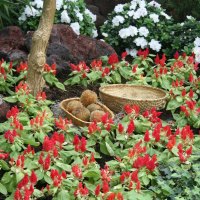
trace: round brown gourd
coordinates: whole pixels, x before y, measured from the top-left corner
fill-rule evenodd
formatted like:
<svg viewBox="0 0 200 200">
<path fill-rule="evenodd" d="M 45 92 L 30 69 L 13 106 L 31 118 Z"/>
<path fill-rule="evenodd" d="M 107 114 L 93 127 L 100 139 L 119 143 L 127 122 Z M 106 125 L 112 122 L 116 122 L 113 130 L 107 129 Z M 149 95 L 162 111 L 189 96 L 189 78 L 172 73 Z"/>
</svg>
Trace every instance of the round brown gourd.
<svg viewBox="0 0 200 200">
<path fill-rule="evenodd" d="M 90 90 L 85 90 L 81 95 L 80 100 L 82 104 L 86 107 L 91 104 L 94 103 L 98 102 L 97 101 L 97 94 L 94 92 Z"/>
<path fill-rule="evenodd" d="M 82 107 L 83 107 L 83 105 L 80 101 L 74 100 L 72 101 L 71 101 L 68 103 L 66 108 L 68 112 L 72 113 L 73 111 L 78 109 Z"/>
<path fill-rule="evenodd" d="M 89 105 L 88 104 L 87 109 L 91 112 L 92 112 L 96 110 L 102 110 L 101 106 L 97 104 L 93 103 Z"/>
<path fill-rule="evenodd" d="M 96 121 L 94 122 L 101 122 L 102 116 L 106 114 L 104 111 L 98 110 L 96 110 L 92 112 L 90 116 L 90 121 L 92 122 Z"/>
<path fill-rule="evenodd" d="M 72 111 L 72 114 L 76 117 L 84 121 L 89 121 L 90 117 L 90 112 L 87 108 L 83 107 L 79 108 L 75 110 Z"/>
</svg>

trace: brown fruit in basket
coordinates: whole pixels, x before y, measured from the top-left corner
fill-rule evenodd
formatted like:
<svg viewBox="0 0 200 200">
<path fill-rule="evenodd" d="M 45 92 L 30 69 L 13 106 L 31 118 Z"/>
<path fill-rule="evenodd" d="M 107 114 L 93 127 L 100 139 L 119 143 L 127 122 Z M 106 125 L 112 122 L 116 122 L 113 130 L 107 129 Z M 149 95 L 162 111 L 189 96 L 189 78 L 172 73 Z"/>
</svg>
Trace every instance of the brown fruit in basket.
<svg viewBox="0 0 200 200">
<path fill-rule="evenodd" d="M 82 104 L 86 107 L 89 105 L 93 103 L 96 103 L 97 99 L 97 94 L 94 92 L 90 90 L 85 90 L 81 95 L 80 100 Z"/>
<path fill-rule="evenodd" d="M 66 108 L 68 112 L 72 113 L 73 111 L 83 107 L 83 106 L 81 102 L 76 100 L 72 100 L 74 101 L 71 101 L 68 103 Z"/>
<path fill-rule="evenodd" d="M 88 104 L 87 109 L 91 112 L 92 112 L 96 110 L 102 110 L 102 107 L 100 105 L 93 103 L 89 105 Z"/>
<path fill-rule="evenodd" d="M 87 108 L 83 107 L 76 109 L 72 111 L 72 114 L 76 117 L 84 121 L 89 121 L 90 116 L 90 112 Z"/>
<path fill-rule="evenodd" d="M 106 114 L 104 111 L 100 110 L 96 110 L 92 112 L 90 116 L 90 121 L 92 122 L 96 121 L 94 122 L 101 122 L 102 116 Z"/>
</svg>

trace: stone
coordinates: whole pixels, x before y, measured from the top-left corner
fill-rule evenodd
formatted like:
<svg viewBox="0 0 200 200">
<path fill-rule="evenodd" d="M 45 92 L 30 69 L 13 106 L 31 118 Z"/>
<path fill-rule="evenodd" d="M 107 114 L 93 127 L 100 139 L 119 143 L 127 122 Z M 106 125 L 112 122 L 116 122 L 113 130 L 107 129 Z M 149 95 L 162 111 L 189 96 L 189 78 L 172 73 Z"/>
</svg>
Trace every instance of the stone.
<svg viewBox="0 0 200 200">
<path fill-rule="evenodd" d="M 57 24 L 53 26 L 53 27 L 49 42 L 49 44 L 47 50 L 47 55 L 49 62 L 54 57 L 56 61 L 57 60 L 61 59 L 64 63 L 70 62 L 76 64 L 80 62 L 81 61 L 86 61 L 84 62 L 89 63 L 94 59 L 96 59 L 104 55 L 109 55 L 113 53 L 115 53 L 115 51 L 111 46 L 104 42 L 87 36 L 80 35 L 76 35 L 76 34 L 72 29 L 70 26 L 62 24 Z M 27 49 L 30 50 L 31 43 L 31 39 L 33 34 L 33 32 L 29 32 L 26 36 L 25 44 Z"/>
<path fill-rule="evenodd" d="M 18 49 L 13 49 L 15 50 L 10 50 L 12 51 L 8 52 L 8 57 L 10 61 L 18 61 L 16 62 L 26 61 L 28 56 L 28 54 L 27 53 L 23 51 Z"/>
<path fill-rule="evenodd" d="M 6 115 L 7 113 L 10 109 L 10 105 L 6 102 L 3 100 L 3 96 L 1 94 L 0 96 L 0 123 L 5 121 L 6 119 Z"/>
<path fill-rule="evenodd" d="M 22 31 L 19 27 L 15 26 L 10 26 L 6 27 L 1 30 L 0 31 L 0 51 L 5 52 L 5 53 L 9 52 L 14 49 L 19 49 L 23 47 L 24 45 L 24 36 Z"/>
</svg>

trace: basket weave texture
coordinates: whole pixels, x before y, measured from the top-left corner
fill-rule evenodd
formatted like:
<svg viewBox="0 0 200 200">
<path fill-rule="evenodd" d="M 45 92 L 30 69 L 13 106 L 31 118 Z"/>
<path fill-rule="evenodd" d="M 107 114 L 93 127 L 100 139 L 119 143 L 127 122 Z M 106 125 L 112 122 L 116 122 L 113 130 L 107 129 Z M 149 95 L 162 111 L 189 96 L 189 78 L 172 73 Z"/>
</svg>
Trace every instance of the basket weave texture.
<svg viewBox="0 0 200 200">
<path fill-rule="evenodd" d="M 84 127 L 82 126 L 88 126 L 91 122 L 84 121 L 74 116 L 74 115 L 67 111 L 67 104 L 71 101 L 76 100 L 80 101 L 80 98 L 71 98 L 63 100 L 60 104 L 61 109 L 63 109 L 65 111 L 67 118 L 71 120 L 74 125 L 80 126 Z M 96 102 L 96 104 L 98 104 L 103 110 L 103 111 L 108 113 L 110 118 L 114 118 L 114 115 L 112 111 L 107 107 L 101 103 L 100 102 Z"/>
<path fill-rule="evenodd" d="M 99 91 L 99 95 L 102 102 L 109 108 L 113 111 L 117 113 L 123 110 L 124 105 L 128 104 L 133 105 L 138 105 L 140 108 L 140 113 L 144 112 L 145 110 L 149 110 L 154 107 L 159 110 L 164 108 L 166 104 L 167 100 L 167 93 L 159 88 L 155 88 L 150 86 L 137 85 L 125 84 L 111 84 L 113 85 L 108 85 L 100 87 Z"/>
</svg>

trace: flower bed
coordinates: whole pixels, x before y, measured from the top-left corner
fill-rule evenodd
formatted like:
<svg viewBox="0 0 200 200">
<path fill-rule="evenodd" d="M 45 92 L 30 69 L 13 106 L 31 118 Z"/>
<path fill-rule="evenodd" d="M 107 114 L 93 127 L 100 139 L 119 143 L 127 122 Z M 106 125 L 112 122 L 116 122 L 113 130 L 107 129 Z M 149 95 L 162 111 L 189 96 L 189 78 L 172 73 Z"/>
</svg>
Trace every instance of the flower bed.
<svg viewBox="0 0 200 200">
<path fill-rule="evenodd" d="M 118 58 L 116 54 L 93 61 L 89 67 L 83 62 L 77 65 L 70 65 L 73 71 L 70 78 L 65 84 L 69 86 L 74 84 L 93 85 L 112 83 L 119 83 L 148 84 L 159 87 L 169 91 L 169 102 L 166 109 L 172 113 L 172 121 L 164 120 L 163 114 L 153 109 L 139 115 L 139 107 L 134 105 L 126 105 L 123 112 L 117 114 L 115 119 L 110 119 L 107 114 L 103 116 L 100 123 L 93 122 L 87 127 L 76 127 L 68 120 L 62 117 L 54 118 L 49 106 L 54 102 L 47 100 L 44 92 L 38 94 L 36 98 L 31 95 L 24 79 L 26 75 L 27 65 L 23 62 L 17 67 L 13 67 L 11 63 L 0 62 L 0 91 L 6 95 L 5 100 L 13 104 L 7 115 L 7 120 L 0 124 L 0 172 L 2 176 L 0 183 L 0 191 L 4 199 L 45 199 L 49 198 L 56 199 L 107 199 L 130 200 L 134 198 L 141 199 L 177 199 L 181 198 L 188 199 L 198 199 L 200 195 L 199 171 L 200 167 L 199 156 L 200 151 L 198 130 L 200 126 L 199 78 L 196 73 L 197 67 L 193 56 L 182 55 L 176 54 L 173 59 L 166 60 L 165 55 L 159 56 L 149 55 L 148 49 L 139 52 L 139 56 L 131 63 L 125 61 L 126 53 L 122 54 L 122 62 Z M 48 84 L 64 89 L 63 85 L 55 78 L 56 69 L 55 65 L 50 66 L 45 65 L 44 76 Z"/>
</svg>

